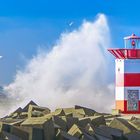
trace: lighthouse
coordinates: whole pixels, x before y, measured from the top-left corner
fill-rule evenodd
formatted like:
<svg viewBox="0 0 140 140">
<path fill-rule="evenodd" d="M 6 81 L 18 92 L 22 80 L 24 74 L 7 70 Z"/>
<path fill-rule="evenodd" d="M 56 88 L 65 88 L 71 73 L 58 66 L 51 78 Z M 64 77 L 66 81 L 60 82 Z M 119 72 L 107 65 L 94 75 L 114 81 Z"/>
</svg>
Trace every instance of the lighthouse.
<svg viewBox="0 0 140 140">
<path fill-rule="evenodd" d="M 122 113 L 127 114 L 140 114 L 140 37 L 139 37 L 134 34 L 130 35 L 132 36 L 124 37 L 124 42 L 125 46 L 123 49 L 119 48 L 112 48 L 108 49 L 109 52 L 115 56 L 115 96 L 116 108 L 114 109 L 120 110 Z"/>
</svg>

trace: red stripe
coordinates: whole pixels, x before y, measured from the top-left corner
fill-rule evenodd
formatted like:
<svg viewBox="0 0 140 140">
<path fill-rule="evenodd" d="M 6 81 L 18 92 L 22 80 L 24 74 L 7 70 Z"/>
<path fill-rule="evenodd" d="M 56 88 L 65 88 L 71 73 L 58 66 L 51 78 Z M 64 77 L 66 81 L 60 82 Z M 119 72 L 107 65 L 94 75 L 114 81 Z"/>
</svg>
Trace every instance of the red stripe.
<svg viewBox="0 0 140 140">
<path fill-rule="evenodd" d="M 119 50 L 116 50 L 116 51 L 120 56 L 122 59 L 125 59 L 124 52 Z"/>
<path fill-rule="evenodd" d="M 140 86 L 140 73 L 128 73 L 120 74 L 122 73 L 117 73 L 116 78 L 116 86 L 131 86 L 129 87 L 134 86 Z"/>
<path fill-rule="evenodd" d="M 119 57 L 115 52 L 114 50 L 109 50 L 109 52 L 115 56 L 116 58 L 120 58 Z"/>
</svg>

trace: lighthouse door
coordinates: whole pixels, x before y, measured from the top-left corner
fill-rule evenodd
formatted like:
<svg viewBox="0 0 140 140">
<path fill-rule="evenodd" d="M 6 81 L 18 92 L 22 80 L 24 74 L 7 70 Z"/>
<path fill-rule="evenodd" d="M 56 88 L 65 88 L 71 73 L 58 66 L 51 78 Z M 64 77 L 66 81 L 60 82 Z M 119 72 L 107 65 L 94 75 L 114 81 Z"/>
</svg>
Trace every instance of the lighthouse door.
<svg viewBox="0 0 140 140">
<path fill-rule="evenodd" d="M 139 90 L 127 90 L 127 111 L 138 111 L 139 109 L 138 103 L 139 101 Z"/>
</svg>

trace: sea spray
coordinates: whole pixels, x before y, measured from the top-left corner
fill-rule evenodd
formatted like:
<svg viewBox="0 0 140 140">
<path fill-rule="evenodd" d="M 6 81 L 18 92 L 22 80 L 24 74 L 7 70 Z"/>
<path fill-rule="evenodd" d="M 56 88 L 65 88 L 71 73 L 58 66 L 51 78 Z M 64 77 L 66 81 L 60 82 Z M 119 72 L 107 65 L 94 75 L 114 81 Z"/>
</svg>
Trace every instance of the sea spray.
<svg viewBox="0 0 140 140">
<path fill-rule="evenodd" d="M 109 60 L 107 56 L 107 48 L 110 47 L 110 34 L 109 29 L 105 15 L 100 14 L 94 22 L 84 21 L 78 29 L 73 30 L 72 32 L 62 33 L 59 40 L 57 41 L 56 45 L 52 46 L 52 50 L 49 52 L 40 52 L 33 58 L 29 61 L 23 70 L 18 71 L 13 82 L 7 86 L 5 86 L 5 91 L 8 92 L 8 97 L 12 103 L 11 109 L 24 105 L 31 100 L 35 101 L 38 105 L 46 106 L 52 109 L 59 107 L 68 107 L 72 106 L 76 104 L 86 106 L 102 112 L 104 111 L 109 112 L 113 105 L 113 88 L 112 83 L 108 83 L 108 76 L 110 71 L 108 67 L 108 62 Z"/>
</svg>

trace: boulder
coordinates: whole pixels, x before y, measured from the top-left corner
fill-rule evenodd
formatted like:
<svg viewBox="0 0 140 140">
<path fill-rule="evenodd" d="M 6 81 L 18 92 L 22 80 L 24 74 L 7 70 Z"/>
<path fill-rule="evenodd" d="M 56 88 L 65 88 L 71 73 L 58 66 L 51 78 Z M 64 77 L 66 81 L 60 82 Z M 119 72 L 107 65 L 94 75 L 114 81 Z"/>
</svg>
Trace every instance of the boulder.
<svg viewBox="0 0 140 140">
<path fill-rule="evenodd" d="M 128 122 L 128 121 L 120 118 L 116 118 L 112 120 L 109 126 L 113 128 L 116 128 L 122 130 L 126 135 L 126 133 L 130 133 L 136 131 L 136 128 L 129 123 Z"/>
</svg>

